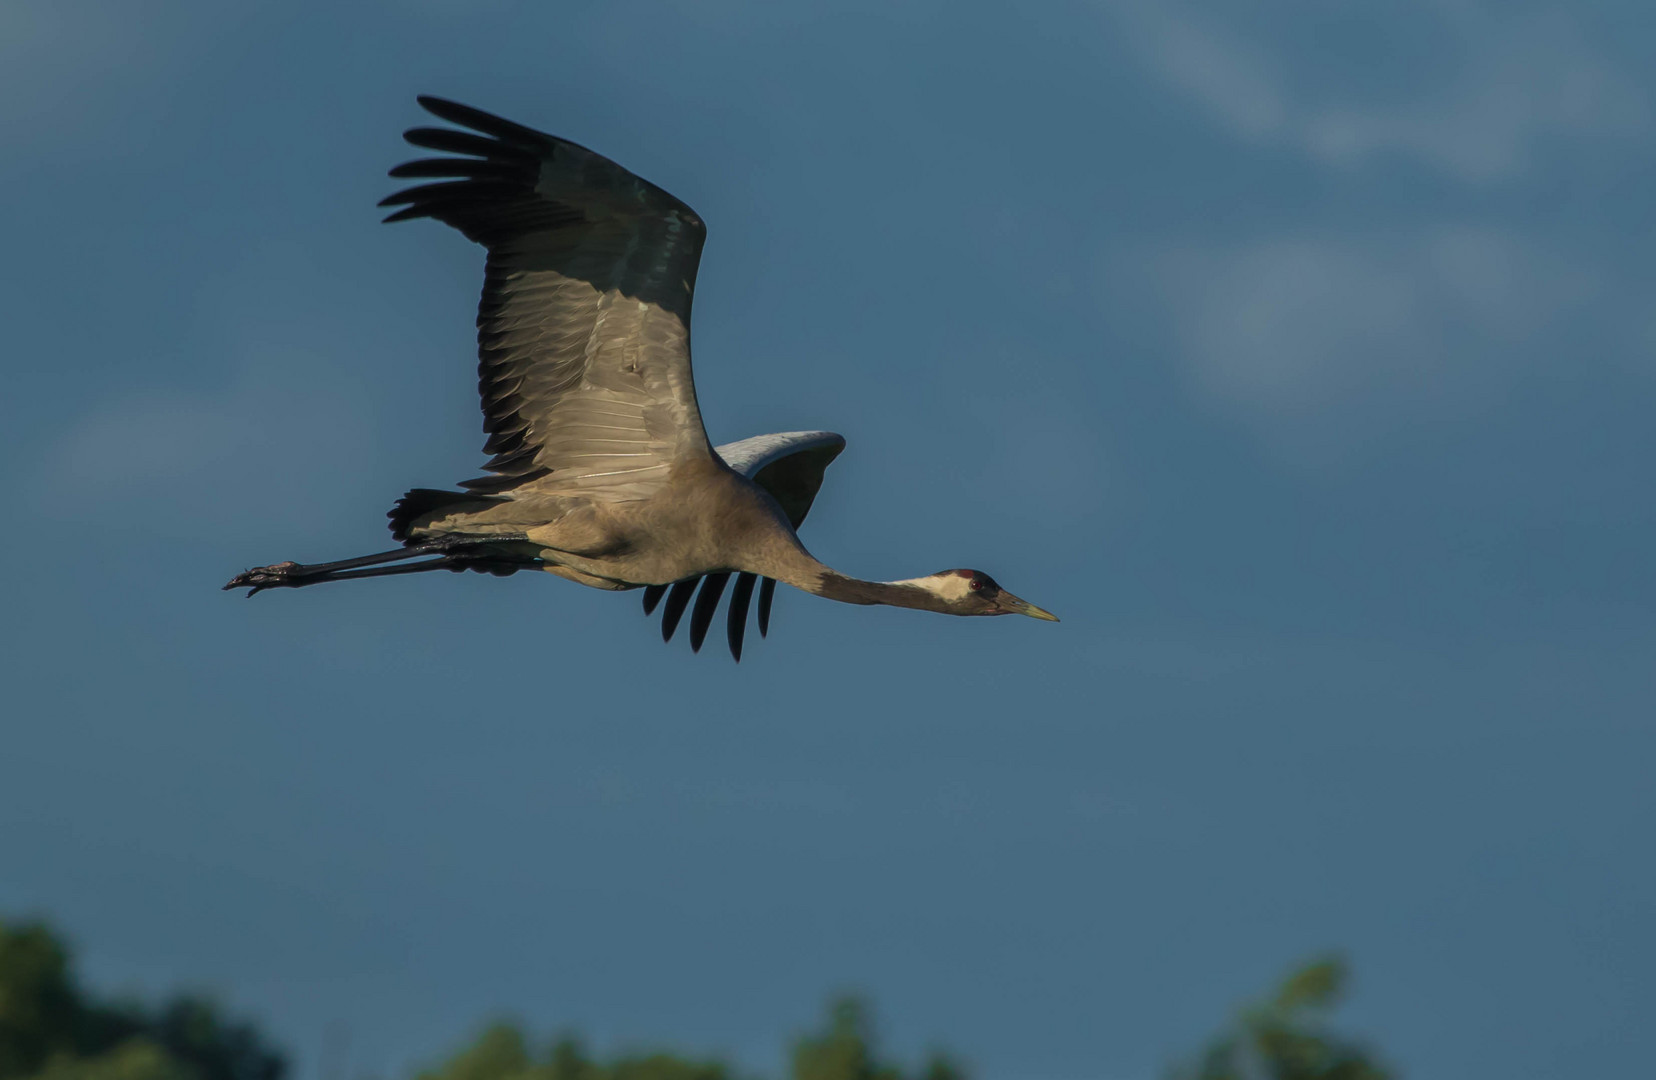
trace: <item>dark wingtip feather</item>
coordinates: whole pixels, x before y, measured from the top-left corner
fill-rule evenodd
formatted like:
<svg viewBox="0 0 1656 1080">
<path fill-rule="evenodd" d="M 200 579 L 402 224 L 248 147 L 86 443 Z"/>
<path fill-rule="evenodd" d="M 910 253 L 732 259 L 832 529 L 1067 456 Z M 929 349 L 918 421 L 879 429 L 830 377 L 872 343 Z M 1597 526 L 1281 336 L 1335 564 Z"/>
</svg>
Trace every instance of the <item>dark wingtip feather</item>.
<svg viewBox="0 0 1656 1080">
<path fill-rule="evenodd" d="M 431 177 L 444 178 L 448 177 L 474 179 L 514 179 L 516 170 L 511 164 L 464 157 L 444 157 L 415 159 L 395 166 L 387 171 L 390 177 L 402 179 Z"/>
<path fill-rule="evenodd" d="M 382 223 L 393 223 L 423 217 L 430 216 L 430 209 L 416 205 L 407 207 L 389 215 L 382 219 Z"/>
<path fill-rule="evenodd" d="M 765 578 L 761 587 L 757 623 L 762 637 L 768 636 L 768 630 L 776 583 L 774 579 Z"/>
<path fill-rule="evenodd" d="M 547 138 L 543 133 L 481 110 L 446 99 L 429 95 L 418 95 L 417 102 L 426 110 L 439 118 L 455 124 L 502 138 L 523 141 L 535 141 Z"/>
<path fill-rule="evenodd" d="M 411 145 L 425 149 L 486 159 L 529 160 L 534 155 L 526 149 L 481 135 L 449 128 L 418 127 L 406 130 L 403 134 L 404 140 Z"/>
<path fill-rule="evenodd" d="M 664 610 L 662 633 L 664 642 L 670 642 L 689 602 L 691 596 L 700 580 L 700 577 L 678 582 L 672 586 L 667 598 Z"/>
<path fill-rule="evenodd" d="M 377 205 L 382 207 L 403 204 L 419 204 L 434 206 L 439 204 L 476 202 L 496 198 L 507 198 L 519 193 L 521 189 L 516 185 L 498 181 L 466 178 L 423 184 L 401 190 L 380 200 Z"/>
<path fill-rule="evenodd" d="M 708 574 L 703 583 L 692 613 L 690 629 L 690 639 L 693 652 L 699 652 L 716 611 L 720 599 L 730 576 L 729 572 Z"/>
<path fill-rule="evenodd" d="M 643 595 L 643 609 L 646 616 L 650 616 L 665 595 L 668 587 L 663 585 L 653 585 L 645 587 Z"/>
<path fill-rule="evenodd" d="M 756 581 L 755 574 L 743 573 L 738 576 L 730 601 L 727 622 L 727 635 L 731 653 L 735 661 L 740 663 L 747 617 L 751 598 Z"/>
</svg>

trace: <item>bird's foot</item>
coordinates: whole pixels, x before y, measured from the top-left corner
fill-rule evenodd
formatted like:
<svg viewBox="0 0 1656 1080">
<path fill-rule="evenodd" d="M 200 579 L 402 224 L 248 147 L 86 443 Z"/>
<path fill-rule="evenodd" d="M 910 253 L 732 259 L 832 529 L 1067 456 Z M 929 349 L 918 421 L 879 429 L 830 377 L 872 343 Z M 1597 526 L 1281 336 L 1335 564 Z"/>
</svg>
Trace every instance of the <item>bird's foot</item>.
<svg viewBox="0 0 1656 1080">
<path fill-rule="evenodd" d="M 300 583 L 296 580 L 294 572 L 300 569 L 300 564 L 292 561 L 286 561 L 279 563 L 251 569 L 237 575 L 224 586 L 224 590 L 247 587 L 249 597 L 265 589 L 288 586 L 295 586 Z"/>
</svg>

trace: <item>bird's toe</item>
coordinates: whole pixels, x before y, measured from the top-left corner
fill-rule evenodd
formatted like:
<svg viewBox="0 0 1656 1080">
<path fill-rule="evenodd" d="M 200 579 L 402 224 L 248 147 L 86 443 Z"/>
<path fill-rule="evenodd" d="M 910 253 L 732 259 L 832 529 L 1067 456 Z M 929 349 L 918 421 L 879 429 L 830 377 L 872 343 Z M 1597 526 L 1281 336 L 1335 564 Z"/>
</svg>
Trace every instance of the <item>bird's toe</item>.
<svg viewBox="0 0 1656 1080">
<path fill-rule="evenodd" d="M 222 588 L 226 590 L 245 587 L 250 588 L 249 597 L 262 589 L 275 587 L 285 584 L 290 573 L 300 565 L 295 562 L 287 561 L 267 566 L 250 569 L 235 576 Z"/>
</svg>

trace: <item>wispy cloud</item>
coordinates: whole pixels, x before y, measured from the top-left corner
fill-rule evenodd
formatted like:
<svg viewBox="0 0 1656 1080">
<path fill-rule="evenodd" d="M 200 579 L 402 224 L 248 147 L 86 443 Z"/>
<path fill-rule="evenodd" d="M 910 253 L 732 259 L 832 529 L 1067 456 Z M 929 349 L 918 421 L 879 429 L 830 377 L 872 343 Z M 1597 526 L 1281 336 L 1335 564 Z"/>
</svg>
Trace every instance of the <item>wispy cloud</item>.
<svg viewBox="0 0 1656 1080">
<path fill-rule="evenodd" d="M 1246 29 L 1232 7 L 1214 4 L 1112 0 L 1108 7 L 1160 77 L 1199 103 L 1237 136 L 1254 142 L 1288 144 L 1329 165 L 1352 165 L 1384 152 L 1408 155 L 1465 182 L 1489 182 L 1513 176 L 1528 163 L 1539 141 L 1553 137 L 1633 136 L 1646 132 L 1651 117 L 1647 89 L 1614 63 L 1563 11 L 1522 13 L 1447 0 L 1415 0 L 1412 24 L 1432 46 L 1411 57 L 1408 80 L 1387 79 L 1385 89 L 1356 89 L 1357 80 L 1328 78 L 1329 55 L 1314 49 L 1294 48 L 1259 28 L 1262 18 Z M 1278 24 L 1336 23 L 1342 16 L 1327 5 L 1286 1 L 1275 4 Z M 1385 62 L 1385 43 L 1364 46 Z M 1361 58 L 1341 56 L 1341 72 Z"/>
<path fill-rule="evenodd" d="M 327 387 L 313 392 L 290 391 L 259 377 L 259 372 L 287 371 L 292 365 L 283 357 L 263 357 L 260 363 L 248 365 L 234 381 L 216 388 L 154 390 L 102 402 L 68 423 L 61 438 L 44 455 L 32 476 L 35 500 L 45 515 L 62 521 L 119 513 L 123 530 L 167 536 L 269 515 L 271 507 L 313 506 L 319 495 L 338 495 L 343 464 L 363 462 L 373 455 L 369 419 L 354 412 L 346 399 Z"/>
<path fill-rule="evenodd" d="M 1599 273 L 1543 253 L 1512 233 L 1442 225 L 1396 237 L 1302 236 L 1234 246 L 1172 250 L 1152 260 L 1154 285 L 1169 313 L 1184 377 L 1199 397 L 1254 426 L 1273 441 L 1297 443 L 1307 434 L 1352 436 L 1378 421 L 1485 392 L 1528 365 L 1551 363 L 1548 334 L 1595 302 L 1609 288 Z"/>
</svg>

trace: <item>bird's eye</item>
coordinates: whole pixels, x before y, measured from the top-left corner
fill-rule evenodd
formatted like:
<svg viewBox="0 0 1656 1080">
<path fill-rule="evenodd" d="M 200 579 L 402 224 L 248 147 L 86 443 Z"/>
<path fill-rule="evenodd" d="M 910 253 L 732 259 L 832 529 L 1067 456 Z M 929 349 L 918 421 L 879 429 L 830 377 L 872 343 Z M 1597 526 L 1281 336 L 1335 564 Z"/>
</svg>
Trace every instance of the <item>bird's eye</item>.
<svg viewBox="0 0 1656 1080">
<path fill-rule="evenodd" d="M 980 591 L 983 587 L 982 579 L 974 578 L 969 581 L 969 587 L 973 592 Z"/>
</svg>

